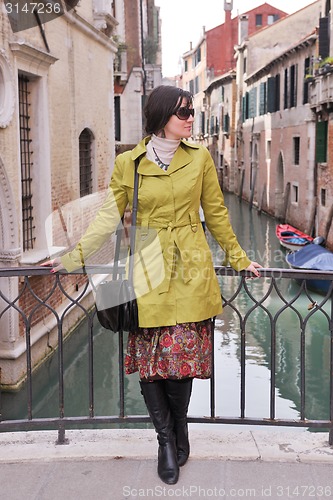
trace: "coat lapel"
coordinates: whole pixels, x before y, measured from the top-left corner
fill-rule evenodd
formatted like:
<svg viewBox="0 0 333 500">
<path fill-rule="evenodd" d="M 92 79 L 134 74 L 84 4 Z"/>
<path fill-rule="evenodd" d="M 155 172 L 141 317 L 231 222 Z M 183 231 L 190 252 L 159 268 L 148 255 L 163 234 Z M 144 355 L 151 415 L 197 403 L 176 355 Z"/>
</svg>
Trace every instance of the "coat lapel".
<svg viewBox="0 0 333 500">
<path fill-rule="evenodd" d="M 168 168 L 167 172 L 169 175 L 173 173 L 187 165 L 192 162 L 192 158 L 190 154 L 185 151 L 185 149 L 183 149 L 182 145 L 179 146 L 174 156 L 173 157 L 169 167 Z"/>
</svg>

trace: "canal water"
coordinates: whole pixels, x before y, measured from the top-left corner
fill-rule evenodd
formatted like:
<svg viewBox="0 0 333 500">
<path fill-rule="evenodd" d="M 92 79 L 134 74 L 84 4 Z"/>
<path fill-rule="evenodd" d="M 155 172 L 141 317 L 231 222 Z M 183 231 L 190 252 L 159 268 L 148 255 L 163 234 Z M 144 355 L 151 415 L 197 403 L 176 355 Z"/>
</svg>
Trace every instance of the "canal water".
<svg viewBox="0 0 333 500">
<path fill-rule="evenodd" d="M 267 311 L 274 313 L 285 305 L 277 293 L 272 293 L 265 302 L 266 311 L 257 309 L 249 318 L 246 329 L 246 417 L 269 418 L 270 396 L 270 326 Z M 276 401 L 276 418 L 299 418 L 300 406 L 300 346 L 299 317 L 308 314 L 309 298 L 302 297 L 296 301 L 294 311 L 289 308 L 280 315 L 277 326 Z M 240 416 L 240 332 L 238 315 L 230 307 L 226 307 L 223 313 L 216 321 L 215 349 L 216 397 L 216 415 L 235 417 Z M 327 317 L 320 311 L 309 321 L 306 330 L 306 418 L 329 419 L 329 382 L 330 340 Z M 275 234 L 276 221 L 264 214 L 258 214 L 257 209 L 250 210 L 248 204 L 239 201 L 237 196 L 226 194 L 226 203 L 229 208 L 232 223 L 240 243 L 251 259 L 259 262 L 265 267 L 286 267 L 284 250 L 280 246 Z M 88 334 L 86 325 L 81 324 L 64 344 L 64 378 L 65 416 L 81 416 L 89 414 L 88 376 Z M 118 357 L 117 336 L 96 324 L 94 336 L 94 363 L 95 415 L 117 415 L 119 395 L 118 382 Z M 58 361 L 56 352 L 33 376 L 33 417 L 58 417 Z M 1 394 L 1 419 L 19 419 L 27 416 L 27 403 L 26 386 L 18 392 Z M 125 413 L 135 415 L 147 413 L 140 393 L 137 374 L 125 377 Z M 195 380 L 189 414 L 195 416 L 210 416 L 209 381 Z M 269 279 L 262 278 L 246 281 L 253 296 L 261 298 L 268 289 Z M 239 277 L 219 277 L 222 293 L 227 299 L 232 296 L 239 282 Z M 282 297 L 289 299 L 298 292 L 298 285 L 289 279 L 280 279 L 278 285 Z M 242 312 L 254 305 L 246 294 L 240 294 L 235 304 Z M 208 234 L 216 265 L 222 263 L 223 253 Z M 320 301 L 321 297 L 314 294 L 312 299 Z M 200 427 L 215 424 L 191 424 Z"/>
</svg>

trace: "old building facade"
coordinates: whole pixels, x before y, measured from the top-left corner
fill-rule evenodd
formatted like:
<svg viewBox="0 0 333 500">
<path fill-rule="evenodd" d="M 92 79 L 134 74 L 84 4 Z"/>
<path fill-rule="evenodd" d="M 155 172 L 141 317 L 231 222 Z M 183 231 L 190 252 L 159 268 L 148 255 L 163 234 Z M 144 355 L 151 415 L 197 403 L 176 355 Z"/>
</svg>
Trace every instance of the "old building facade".
<svg viewBox="0 0 333 500">
<path fill-rule="evenodd" d="M 332 223 L 333 213 L 333 190 L 332 186 L 333 170 L 333 116 L 332 112 L 333 98 L 333 38 L 332 5 L 330 0 L 321 0 L 321 16 L 318 21 L 317 57 L 316 62 L 309 70 L 308 74 L 309 96 L 309 104 L 314 116 L 316 131 L 316 141 L 315 164 L 313 173 L 314 185 L 314 221 L 317 232 L 324 237 L 333 249 L 333 227 Z"/>
<path fill-rule="evenodd" d="M 312 113 L 308 103 L 308 86 L 305 82 L 305 76 L 316 53 L 316 35 L 314 31 L 321 7 L 317 2 L 283 19 L 267 29 L 251 36 L 240 45 L 238 49 L 237 82 L 240 91 L 237 112 L 239 118 L 237 131 L 238 141 L 237 163 L 234 175 L 239 177 L 237 183 L 243 197 L 280 219 L 286 220 L 304 230 L 310 230 L 313 193 L 313 179 L 315 139 L 315 126 Z M 279 38 L 279 47 L 273 42 Z"/>
<path fill-rule="evenodd" d="M 235 78 L 236 61 L 234 55 L 234 46 L 239 43 L 239 38 L 245 36 L 243 32 L 245 27 L 247 36 L 260 30 L 264 27 L 269 26 L 286 16 L 286 13 L 266 3 L 239 16 L 232 18 L 233 0 L 224 0 L 225 23 L 209 30 L 204 29 L 198 44 L 183 55 L 182 87 L 194 93 L 194 106 L 196 113 L 193 129 L 193 139 L 207 146 L 215 159 L 223 186 L 227 189 L 233 189 L 234 181 L 233 167 L 235 154 L 236 109 L 235 107 L 237 98 Z"/>
<path fill-rule="evenodd" d="M 109 180 L 115 153 L 113 87 L 113 66 L 117 47 L 111 36 L 118 21 L 112 15 L 111 4 L 97 0 L 87 0 L 68 10 L 64 7 L 63 15 L 37 26 L 17 31 L 13 30 L 6 12 L 2 9 L 0 14 L 1 36 L 0 63 L 0 79 L 2 102 L 0 108 L 0 263 L 1 267 L 38 265 L 49 256 L 73 244 L 89 218 L 101 203 Z M 26 348 L 22 317 L 11 307 L 0 319 L 0 352 L 1 384 L 8 387 L 15 386 L 25 375 L 24 352 Z M 50 345 L 56 346 L 56 338 L 52 334 L 52 319 L 49 325 L 46 310 L 32 318 L 31 344 L 33 366 L 50 352 Z M 36 304 L 31 294 L 22 292 L 22 280 L 18 278 L 1 278 L 1 291 L 11 300 L 22 294 L 17 304 L 28 316 Z M 79 289 L 81 281 L 70 278 L 66 286 L 71 290 Z M 43 287 L 42 280 L 31 280 L 32 286 L 38 293 Z M 79 320 L 73 316 L 68 326 Z M 1 311 L 7 305 L 2 300 Z"/>
<path fill-rule="evenodd" d="M 145 98 L 153 88 L 161 84 L 162 80 L 161 63 L 161 21 L 159 15 L 159 8 L 155 6 L 154 0 L 114 0 L 114 13 L 119 23 L 116 28 L 116 34 L 118 50 L 115 66 L 114 98 L 115 102 L 115 135 L 117 152 L 124 151 L 134 146 L 142 137 L 142 129 L 143 121 L 142 110 Z"/>
<path fill-rule="evenodd" d="M 142 137 L 142 106 L 145 94 L 161 80 L 159 12 L 152 0 L 113 0 L 86 0 L 82 2 L 61 2 L 62 14 L 51 19 L 43 17 L 34 23 L 26 17 L 11 19 L 3 8 L 0 13 L 1 38 L 0 53 L 0 267 L 34 266 L 74 245 L 104 200 L 116 154 L 123 148 L 127 149 Z M 19 314 L 2 299 L 0 305 L 0 359 L 1 385 L 6 388 L 16 387 L 25 377 L 26 369 L 25 355 L 26 345 L 24 321 L 34 310 L 36 303 L 32 293 L 25 290 L 23 278 L 1 278 L 1 292 L 11 301 L 21 297 L 16 303 L 23 313 Z M 30 318 L 32 367 L 37 366 L 57 345 L 56 316 L 41 306 Z M 64 287 L 73 298 L 79 294 L 85 280 L 81 276 L 64 277 Z M 32 291 L 42 295 L 55 282 L 50 278 L 31 278 L 28 283 Z M 80 318 L 79 310 L 65 315 L 64 334 L 71 331 Z M 58 296 L 49 301 L 61 315 L 67 302 Z M 87 297 L 85 304 L 90 305 L 93 297 Z"/>
</svg>

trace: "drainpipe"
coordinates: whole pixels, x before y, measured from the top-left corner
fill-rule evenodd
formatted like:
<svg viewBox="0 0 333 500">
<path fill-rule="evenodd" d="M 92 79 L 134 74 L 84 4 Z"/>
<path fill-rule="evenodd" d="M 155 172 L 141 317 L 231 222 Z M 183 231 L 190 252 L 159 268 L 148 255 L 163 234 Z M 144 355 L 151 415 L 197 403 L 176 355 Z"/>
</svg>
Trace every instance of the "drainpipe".
<svg viewBox="0 0 333 500">
<path fill-rule="evenodd" d="M 142 84 L 143 88 L 143 101 L 145 100 L 146 92 L 146 76 L 145 63 L 144 42 L 143 21 L 143 8 L 142 4 L 143 0 L 140 0 L 140 23 L 141 43 L 141 55 L 143 78 Z M 148 14 L 148 8 L 147 10 L 147 16 Z"/>
</svg>

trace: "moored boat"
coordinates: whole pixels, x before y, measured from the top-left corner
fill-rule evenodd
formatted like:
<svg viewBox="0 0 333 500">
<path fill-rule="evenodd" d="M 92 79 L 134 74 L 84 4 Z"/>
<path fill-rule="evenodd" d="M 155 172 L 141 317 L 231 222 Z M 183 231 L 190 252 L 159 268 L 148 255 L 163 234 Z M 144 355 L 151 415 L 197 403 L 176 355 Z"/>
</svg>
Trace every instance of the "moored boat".
<svg viewBox="0 0 333 500">
<path fill-rule="evenodd" d="M 296 250 L 308 244 L 313 242 L 313 238 L 311 236 L 288 224 L 278 224 L 276 227 L 276 235 L 279 240 L 281 245 L 290 250 Z"/>
<path fill-rule="evenodd" d="M 333 271 L 333 252 L 317 244 L 309 244 L 294 252 L 288 253 L 286 256 L 286 260 L 289 266 L 294 269 L 314 270 L 325 271 Z M 311 290 L 324 295 L 328 292 L 332 279 L 318 279 L 314 278 L 306 279 L 307 287 Z"/>
</svg>

